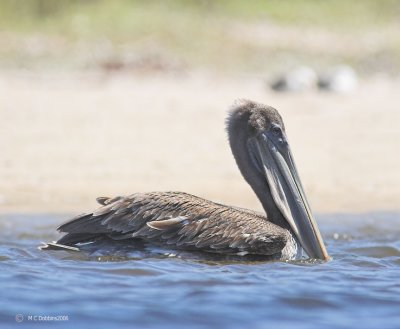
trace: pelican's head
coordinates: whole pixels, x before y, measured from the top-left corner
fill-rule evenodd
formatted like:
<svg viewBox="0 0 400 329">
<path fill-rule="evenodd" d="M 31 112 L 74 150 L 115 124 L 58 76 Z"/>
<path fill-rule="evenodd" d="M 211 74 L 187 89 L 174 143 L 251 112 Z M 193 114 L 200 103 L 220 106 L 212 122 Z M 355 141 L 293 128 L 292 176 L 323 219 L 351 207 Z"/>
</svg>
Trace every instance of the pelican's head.
<svg viewBox="0 0 400 329">
<path fill-rule="evenodd" d="M 261 202 L 267 214 L 268 219 L 283 227 L 290 228 L 303 248 L 311 258 L 328 260 L 328 255 L 318 227 L 314 219 L 298 174 L 290 149 L 283 121 L 277 110 L 269 106 L 246 100 L 240 100 L 235 102 L 227 120 L 227 127 L 231 148 L 241 173 L 254 190 Z"/>
</svg>

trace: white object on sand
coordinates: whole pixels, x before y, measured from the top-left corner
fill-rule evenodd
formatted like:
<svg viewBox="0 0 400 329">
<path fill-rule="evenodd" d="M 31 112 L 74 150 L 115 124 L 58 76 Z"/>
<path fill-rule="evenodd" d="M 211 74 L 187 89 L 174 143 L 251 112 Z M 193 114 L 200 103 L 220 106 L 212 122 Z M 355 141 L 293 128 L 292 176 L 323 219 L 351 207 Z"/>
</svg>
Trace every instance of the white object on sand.
<svg viewBox="0 0 400 329">
<path fill-rule="evenodd" d="M 271 85 L 271 88 L 277 91 L 304 91 L 312 88 L 316 86 L 317 80 L 317 76 L 315 72 L 312 68 L 305 66 L 300 66 L 275 80 Z"/>
<path fill-rule="evenodd" d="M 356 72 L 348 65 L 340 65 L 323 74 L 319 78 L 318 83 L 318 87 L 324 90 L 336 92 L 340 92 L 344 93 L 353 91 L 357 88 L 358 84 L 358 80 Z"/>
</svg>

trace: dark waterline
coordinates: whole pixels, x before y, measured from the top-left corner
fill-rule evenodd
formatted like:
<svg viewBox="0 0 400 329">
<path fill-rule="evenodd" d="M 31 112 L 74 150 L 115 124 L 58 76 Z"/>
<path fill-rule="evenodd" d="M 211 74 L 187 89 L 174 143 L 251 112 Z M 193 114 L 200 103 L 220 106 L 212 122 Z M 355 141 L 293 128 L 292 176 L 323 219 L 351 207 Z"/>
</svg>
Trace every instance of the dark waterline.
<svg viewBox="0 0 400 329">
<path fill-rule="evenodd" d="M 65 252 L 44 252 L 37 249 L 40 241 L 56 240 L 55 227 L 68 216 L 28 215 L 4 215 L 0 217 L 0 327 L 50 327 L 65 328 L 74 326 L 104 328 L 294 328 L 400 328 L 400 213 L 373 213 L 360 215 L 330 215 L 316 216 L 332 260 L 328 263 L 310 262 L 281 262 L 218 260 L 198 254 L 182 253 L 145 246 L 126 252 L 111 250 L 87 253 Z M 60 316 L 69 316 L 67 321 L 39 321 L 39 316 Z M 17 313 L 23 316 L 23 322 L 16 322 Z M 29 320 L 30 315 L 38 317 Z"/>
</svg>

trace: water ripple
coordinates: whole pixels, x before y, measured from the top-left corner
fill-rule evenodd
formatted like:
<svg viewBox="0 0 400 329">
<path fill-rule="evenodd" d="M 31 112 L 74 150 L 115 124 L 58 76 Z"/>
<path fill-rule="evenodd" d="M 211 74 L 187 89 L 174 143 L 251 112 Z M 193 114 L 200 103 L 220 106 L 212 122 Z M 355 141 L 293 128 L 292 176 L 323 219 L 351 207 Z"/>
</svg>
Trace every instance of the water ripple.
<svg viewBox="0 0 400 329">
<path fill-rule="evenodd" d="M 110 249 L 90 250 L 84 253 L 70 252 L 43 252 L 37 249 L 40 242 L 57 239 L 57 233 L 53 230 L 62 219 L 40 215 L 30 216 L 24 215 L 6 216 L 0 217 L 0 288 L 2 292 L 0 303 L 0 326 L 10 328 L 15 324 L 15 314 L 68 315 L 71 319 L 66 323 L 56 323 L 61 328 L 76 325 L 80 327 L 94 326 L 98 328 L 120 327 L 133 328 L 294 328 L 398 328 L 400 317 L 398 310 L 400 303 L 400 219 L 399 214 L 375 213 L 363 215 L 329 215 L 319 219 L 322 232 L 332 259 L 328 262 L 312 261 L 279 262 L 247 261 L 240 259 L 223 259 L 210 255 L 180 252 L 143 245 L 139 245 L 123 250 Z"/>
</svg>

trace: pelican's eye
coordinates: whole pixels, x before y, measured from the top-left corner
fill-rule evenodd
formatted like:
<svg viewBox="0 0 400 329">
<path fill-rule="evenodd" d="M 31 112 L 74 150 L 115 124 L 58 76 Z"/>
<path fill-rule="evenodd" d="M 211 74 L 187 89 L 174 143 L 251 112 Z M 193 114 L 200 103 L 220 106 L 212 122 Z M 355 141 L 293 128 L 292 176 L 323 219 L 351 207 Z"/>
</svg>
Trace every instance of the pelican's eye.
<svg viewBox="0 0 400 329">
<path fill-rule="evenodd" d="M 277 136 L 280 136 L 282 131 L 280 127 L 275 125 L 273 125 L 270 130 L 271 130 L 272 133 Z"/>
</svg>

